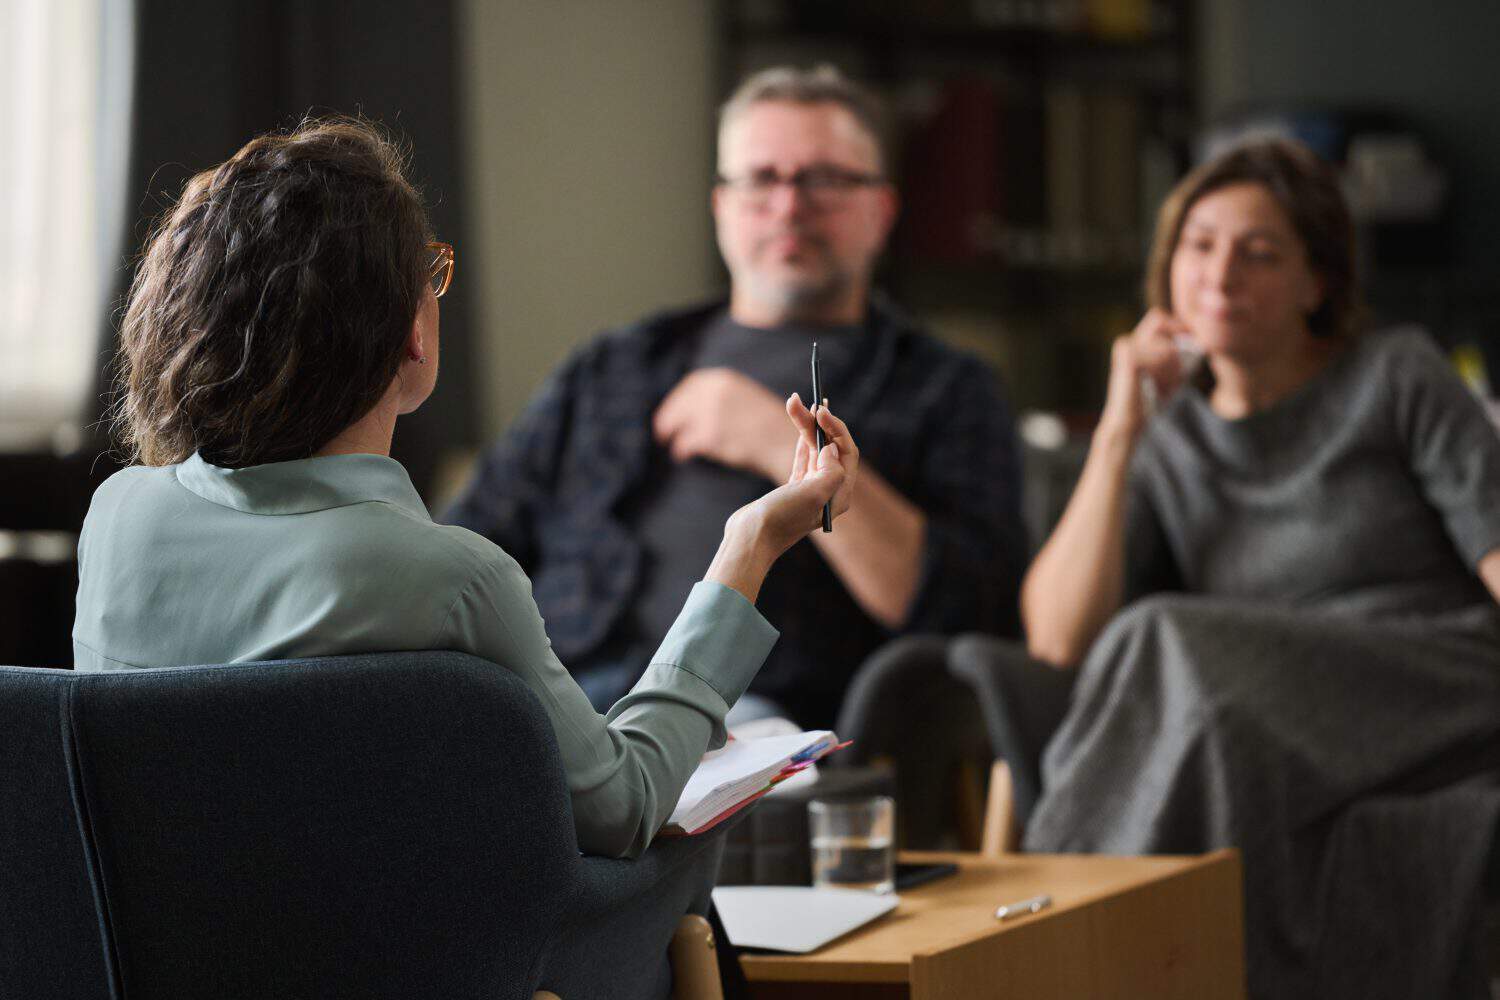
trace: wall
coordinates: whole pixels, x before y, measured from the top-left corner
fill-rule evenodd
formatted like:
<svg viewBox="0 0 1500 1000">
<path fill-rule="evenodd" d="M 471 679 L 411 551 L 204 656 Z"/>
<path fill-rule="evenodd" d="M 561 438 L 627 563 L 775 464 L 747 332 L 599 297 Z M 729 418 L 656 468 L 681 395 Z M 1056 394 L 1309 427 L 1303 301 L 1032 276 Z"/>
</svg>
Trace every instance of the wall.
<svg viewBox="0 0 1500 1000">
<path fill-rule="evenodd" d="M 466 84 L 471 246 L 460 247 L 458 280 L 478 283 L 474 321 L 479 357 L 475 381 L 483 430 L 491 437 L 507 426 L 549 371 L 595 331 L 711 292 L 721 281 L 707 206 L 713 165 L 714 66 L 712 5 L 696 0 L 577 0 L 556 4 L 509 0 L 465 0 L 460 14 Z"/>
</svg>

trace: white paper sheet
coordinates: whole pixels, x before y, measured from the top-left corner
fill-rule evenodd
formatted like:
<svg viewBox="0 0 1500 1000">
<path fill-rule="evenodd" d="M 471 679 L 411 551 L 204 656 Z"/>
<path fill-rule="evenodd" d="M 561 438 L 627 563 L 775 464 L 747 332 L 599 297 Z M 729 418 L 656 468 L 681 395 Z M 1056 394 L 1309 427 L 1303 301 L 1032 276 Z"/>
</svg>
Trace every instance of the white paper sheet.
<svg viewBox="0 0 1500 1000">
<path fill-rule="evenodd" d="M 735 946 L 763 948 L 795 953 L 807 953 L 895 909 L 900 896 L 845 889 L 818 889 L 796 886 L 730 886 L 715 888 L 712 895 L 730 942 Z"/>
</svg>

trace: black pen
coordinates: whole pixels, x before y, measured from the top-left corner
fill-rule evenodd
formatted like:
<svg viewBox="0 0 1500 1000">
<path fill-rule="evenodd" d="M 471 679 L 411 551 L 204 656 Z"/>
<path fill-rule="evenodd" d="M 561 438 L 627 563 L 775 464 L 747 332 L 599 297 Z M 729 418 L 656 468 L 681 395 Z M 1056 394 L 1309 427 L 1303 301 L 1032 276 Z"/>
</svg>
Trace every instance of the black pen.
<svg viewBox="0 0 1500 1000">
<path fill-rule="evenodd" d="M 817 423 L 817 407 L 827 405 L 827 399 L 822 395 L 821 388 L 820 368 L 818 358 L 817 342 L 815 340 L 812 344 L 811 365 L 813 398 L 814 402 L 813 412 L 815 423 L 816 446 L 819 455 L 825 444 L 824 436 L 821 425 Z M 832 531 L 831 500 L 823 505 L 822 518 L 822 530 L 827 533 Z"/>
</svg>

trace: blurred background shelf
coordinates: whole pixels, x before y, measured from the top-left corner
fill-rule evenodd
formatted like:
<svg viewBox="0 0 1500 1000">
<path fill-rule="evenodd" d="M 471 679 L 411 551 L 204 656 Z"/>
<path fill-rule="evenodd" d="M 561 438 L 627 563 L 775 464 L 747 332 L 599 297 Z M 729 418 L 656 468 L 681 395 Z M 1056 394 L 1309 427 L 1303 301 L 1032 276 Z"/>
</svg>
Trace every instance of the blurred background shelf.
<svg viewBox="0 0 1500 1000">
<path fill-rule="evenodd" d="M 1012 398 L 1021 409 L 1085 410 L 1098 403 L 1109 339 L 1132 326 L 1140 307 L 1140 280 L 1155 206 L 1188 165 L 1197 115 L 1193 3 L 1183 0 L 980 0 L 920 4 L 842 0 L 724 0 L 719 7 L 724 89 L 745 74 L 773 64 L 830 62 L 873 87 L 893 110 L 890 172 L 903 197 L 903 212 L 877 280 L 944 338 L 979 354 L 1007 376 Z"/>
<path fill-rule="evenodd" d="M 96 165 L 61 198 L 16 187 L 21 204 L 57 207 L 45 230 L 58 247 L 84 248 L 66 268 L 67 294 L 45 293 L 30 279 L 0 290 L 13 319 L 0 333 L 23 393 L 38 393 L 63 352 L 78 388 L 69 420 L 54 428 L 0 376 L 0 534 L 0 662 L 68 663 L 74 566 L 57 555 L 71 544 L 95 484 L 113 469 L 100 417 L 120 298 L 151 216 L 171 202 L 185 176 L 224 157 L 253 134 L 320 112 L 365 113 L 406 135 L 440 235 L 460 247 L 459 279 L 444 305 L 442 390 L 398 431 L 396 445 L 421 494 L 437 509 L 464 475 L 464 456 L 503 432 L 552 370 L 599 329 L 724 290 L 707 204 L 714 172 L 714 110 L 746 72 L 773 63 L 832 63 L 875 88 L 895 109 L 893 173 L 906 204 L 879 282 L 939 335 L 993 362 L 1019 411 L 1046 411 L 1027 469 L 1042 523 L 1065 495 L 1104 389 L 1108 342 L 1139 318 L 1145 253 L 1158 200 L 1211 143 L 1261 129 L 1304 138 L 1347 173 L 1360 208 L 1364 281 L 1378 322 L 1422 324 L 1474 383 L 1500 384 L 1500 92 L 1492 85 L 1500 5 L 1491 0 L 960 0 L 574 0 L 554 5 L 525 0 L 367 0 L 354 20 L 343 0 L 123 0 L 94 6 L 101 33 L 129 55 L 95 86 L 87 68 L 114 65 L 90 42 L 65 73 L 63 36 L 30 105 L 42 122 L 69 88 L 99 97 L 98 151 L 71 161 Z M 122 232 L 118 241 L 62 233 L 58 224 L 92 181 Z M 88 307 L 76 263 L 97 268 L 98 308 Z M 18 154 L 50 147 L 34 137 L 12 143 Z"/>
<path fill-rule="evenodd" d="M 1482 79 L 1488 60 L 1469 32 L 1500 26 L 1500 7 L 1465 0 L 1431 18 L 1388 0 L 1303 5 L 1223 0 L 946 0 L 918 4 L 889 0 L 720 0 L 716 15 L 719 87 L 725 95 L 744 74 L 775 63 L 831 63 L 874 88 L 894 110 L 891 174 L 903 196 L 903 212 L 877 280 L 939 335 L 984 357 L 1001 372 L 1018 407 L 1066 413 L 1069 426 L 1085 426 L 1102 401 L 1109 341 L 1132 327 L 1143 310 L 1143 274 L 1157 206 L 1193 163 L 1250 134 L 1286 135 L 1304 141 L 1339 168 L 1356 214 L 1362 275 L 1374 323 L 1423 325 L 1450 351 L 1471 347 L 1494 383 L 1500 355 L 1500 269 L 1493 265 L 1494 168 L 1500 168 L 1500 106 Z"/>
</svg>

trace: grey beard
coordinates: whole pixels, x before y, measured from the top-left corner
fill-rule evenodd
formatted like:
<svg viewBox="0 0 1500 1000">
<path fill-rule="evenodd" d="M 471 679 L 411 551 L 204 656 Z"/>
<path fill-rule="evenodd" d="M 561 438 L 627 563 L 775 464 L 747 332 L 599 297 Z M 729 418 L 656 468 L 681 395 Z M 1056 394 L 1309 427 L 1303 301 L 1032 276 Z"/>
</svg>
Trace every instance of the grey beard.
<svg viewBox="0 0 1500 1000">
<path fill-rule="evenodd" d="M 846 292 L 851 283 L 849 276 L 835 271 L 819 282 L 792 282 L 763 280 L 755 277 L 747 278 L 744 285 L 751 298 L 775 308 L 782 316 L 784 321 L 792 322 L 816 316 L 822 308 L 835 301 Z"/>
</svg>

